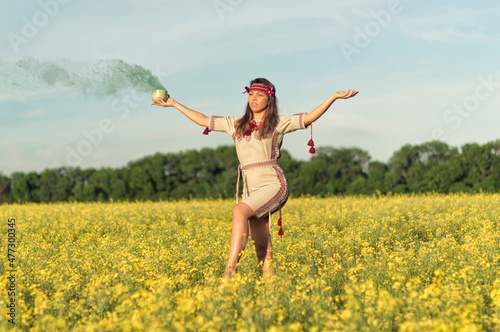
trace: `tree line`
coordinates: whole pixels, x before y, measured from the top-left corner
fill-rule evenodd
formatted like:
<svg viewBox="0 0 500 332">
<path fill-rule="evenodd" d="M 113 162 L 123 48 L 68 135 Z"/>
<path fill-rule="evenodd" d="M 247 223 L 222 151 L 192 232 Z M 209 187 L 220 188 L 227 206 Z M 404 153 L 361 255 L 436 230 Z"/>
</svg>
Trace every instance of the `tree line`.
<svg viewBox="0 0 500 332">
<path fill-rule="evenodd" d="M 288 178 L 291 196 L 311 195 L 315 196 L 372 194 L 436 192 L 441 193 L 500 192 L 500 139 L 482 145 L 473 143 L 463 145 L 460 149 L 439 141 L 432 141 L 417 145 L 406 144 L 393 154 L 388 162 L 372 161 L 368 152 L 355 147 L 349 148 L 319 147 L 309 161 L 294 160 L 286 150 L 282 150 L 280 164 Z M 16 172 L 8 176 L 0 174 L 0 203 L 26 202 L 97 201 L 112 201 L 161 200 L 199 198 L 231 198 L 235 196 L 238 161 L 234 146 L 221 146 L 214 149 L 208 148 L 168 154 L 158 153 L 129 163 L 121 168 L 84 169 L 67 167 L 45 170 L 41 172 Z"/>
</svg>

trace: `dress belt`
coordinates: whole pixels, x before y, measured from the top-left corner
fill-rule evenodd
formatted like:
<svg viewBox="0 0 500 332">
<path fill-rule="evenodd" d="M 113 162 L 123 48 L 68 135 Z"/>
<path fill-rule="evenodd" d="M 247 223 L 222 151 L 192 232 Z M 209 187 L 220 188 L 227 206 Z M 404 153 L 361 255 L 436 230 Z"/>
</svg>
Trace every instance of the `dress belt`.
<svg viewBox="0 0 500 332">
<path fill-rule="evenodd" d="M 271 160 L 263 161 L 242 165 L 241 163 L 238 167 L 238 175 L 236 187 L 236 204 L 240 203 L 239 202 L 239 184 L 241 173 L 241 171 L 245 171 L 256 168 L 266 167 L 270 167 L 278 165 L 278 161 L 277 159 L 273 159 Z M 246 188 L 246 182 L 244 176 L 243 179 L 243 187 Z"/>
</svg>

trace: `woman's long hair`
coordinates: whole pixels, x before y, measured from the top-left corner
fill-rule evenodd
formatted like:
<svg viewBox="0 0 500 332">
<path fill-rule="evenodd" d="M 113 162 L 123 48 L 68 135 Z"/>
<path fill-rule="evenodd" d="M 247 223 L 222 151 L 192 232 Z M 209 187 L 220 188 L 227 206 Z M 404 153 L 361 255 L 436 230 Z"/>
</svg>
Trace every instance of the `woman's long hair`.
<svg viewBox="0 0 500 332">
<path fill-rule="evenodd" d="M 268 95 L 268 103 L 263 123 L 259 129 L 259 135 L 256 137 L 263 138 L 267 138 L 273 135 L 273 133 L 279 121 L 279 117 L 276 94 L 272 95 Z M 235 133 L 236 137 L 243 137 L 245 132 L 250 129 L 250 123 L 253 119 L 253 113 L 250 107 L 249 103 L 247 103 L 246 110 L 244 116 L 236 122 L 235 127 Z M 271 88 L 276 92 L 274 85 L 268 80 L 264 78 L 256 78 L 250 82 L 250 86 L 253 84 L 261 84 Z"/>
</svg>

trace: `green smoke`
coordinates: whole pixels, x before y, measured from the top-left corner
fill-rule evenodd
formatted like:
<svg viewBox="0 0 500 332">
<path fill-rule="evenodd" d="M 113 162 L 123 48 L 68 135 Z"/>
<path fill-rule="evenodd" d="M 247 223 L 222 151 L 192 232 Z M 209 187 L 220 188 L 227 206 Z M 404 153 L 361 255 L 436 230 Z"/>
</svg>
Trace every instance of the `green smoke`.
<svg viewBox="0 0 500 332">
<path fill-rule="evenodd" d="M 0 87 L 18 89 L 46 89 L 50 87 L 67 87 L 87 95 L 94 95 L 98 97 L 105 97 L 116 93 L 121 90 L 131 88 L 145 93 L 155 89 L 165 89 L 158 77 L 149 70 L 139 65 L 127 63 L 120 59 L 102 60 L 91 62 L 80 62 L 64 59 L 56 61 L 41 61 L 28 57 L 14 63 L 0 61 Z"/>
</svg>

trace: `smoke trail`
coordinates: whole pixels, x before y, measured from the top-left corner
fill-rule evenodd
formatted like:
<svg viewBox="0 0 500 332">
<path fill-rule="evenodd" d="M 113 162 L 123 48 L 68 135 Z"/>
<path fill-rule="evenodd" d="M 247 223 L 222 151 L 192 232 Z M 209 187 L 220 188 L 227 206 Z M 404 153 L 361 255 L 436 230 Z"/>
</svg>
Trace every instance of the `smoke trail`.
<svg viewBox="0 0 500 332">
<path fill-rule="evenodd" d="M 79 62 L 65 59 L 56 61 L 39 61 L 31 57 L 27 57 L 15 63 L 0 61 L 0 87 L 9 90 L 29 89 L 34 91 L 60 87 L 70 88 L 85 95 L 92 95 L 100 98 L 104 98 L 123 89 L 133 88 L 140 92 L 148 92 L 154 89 L 165 89 L 158 78 L 149 70 L 134 64 L 129 64 L 120 59 L 100 60 L 92 62 Z"/>
</svg>

